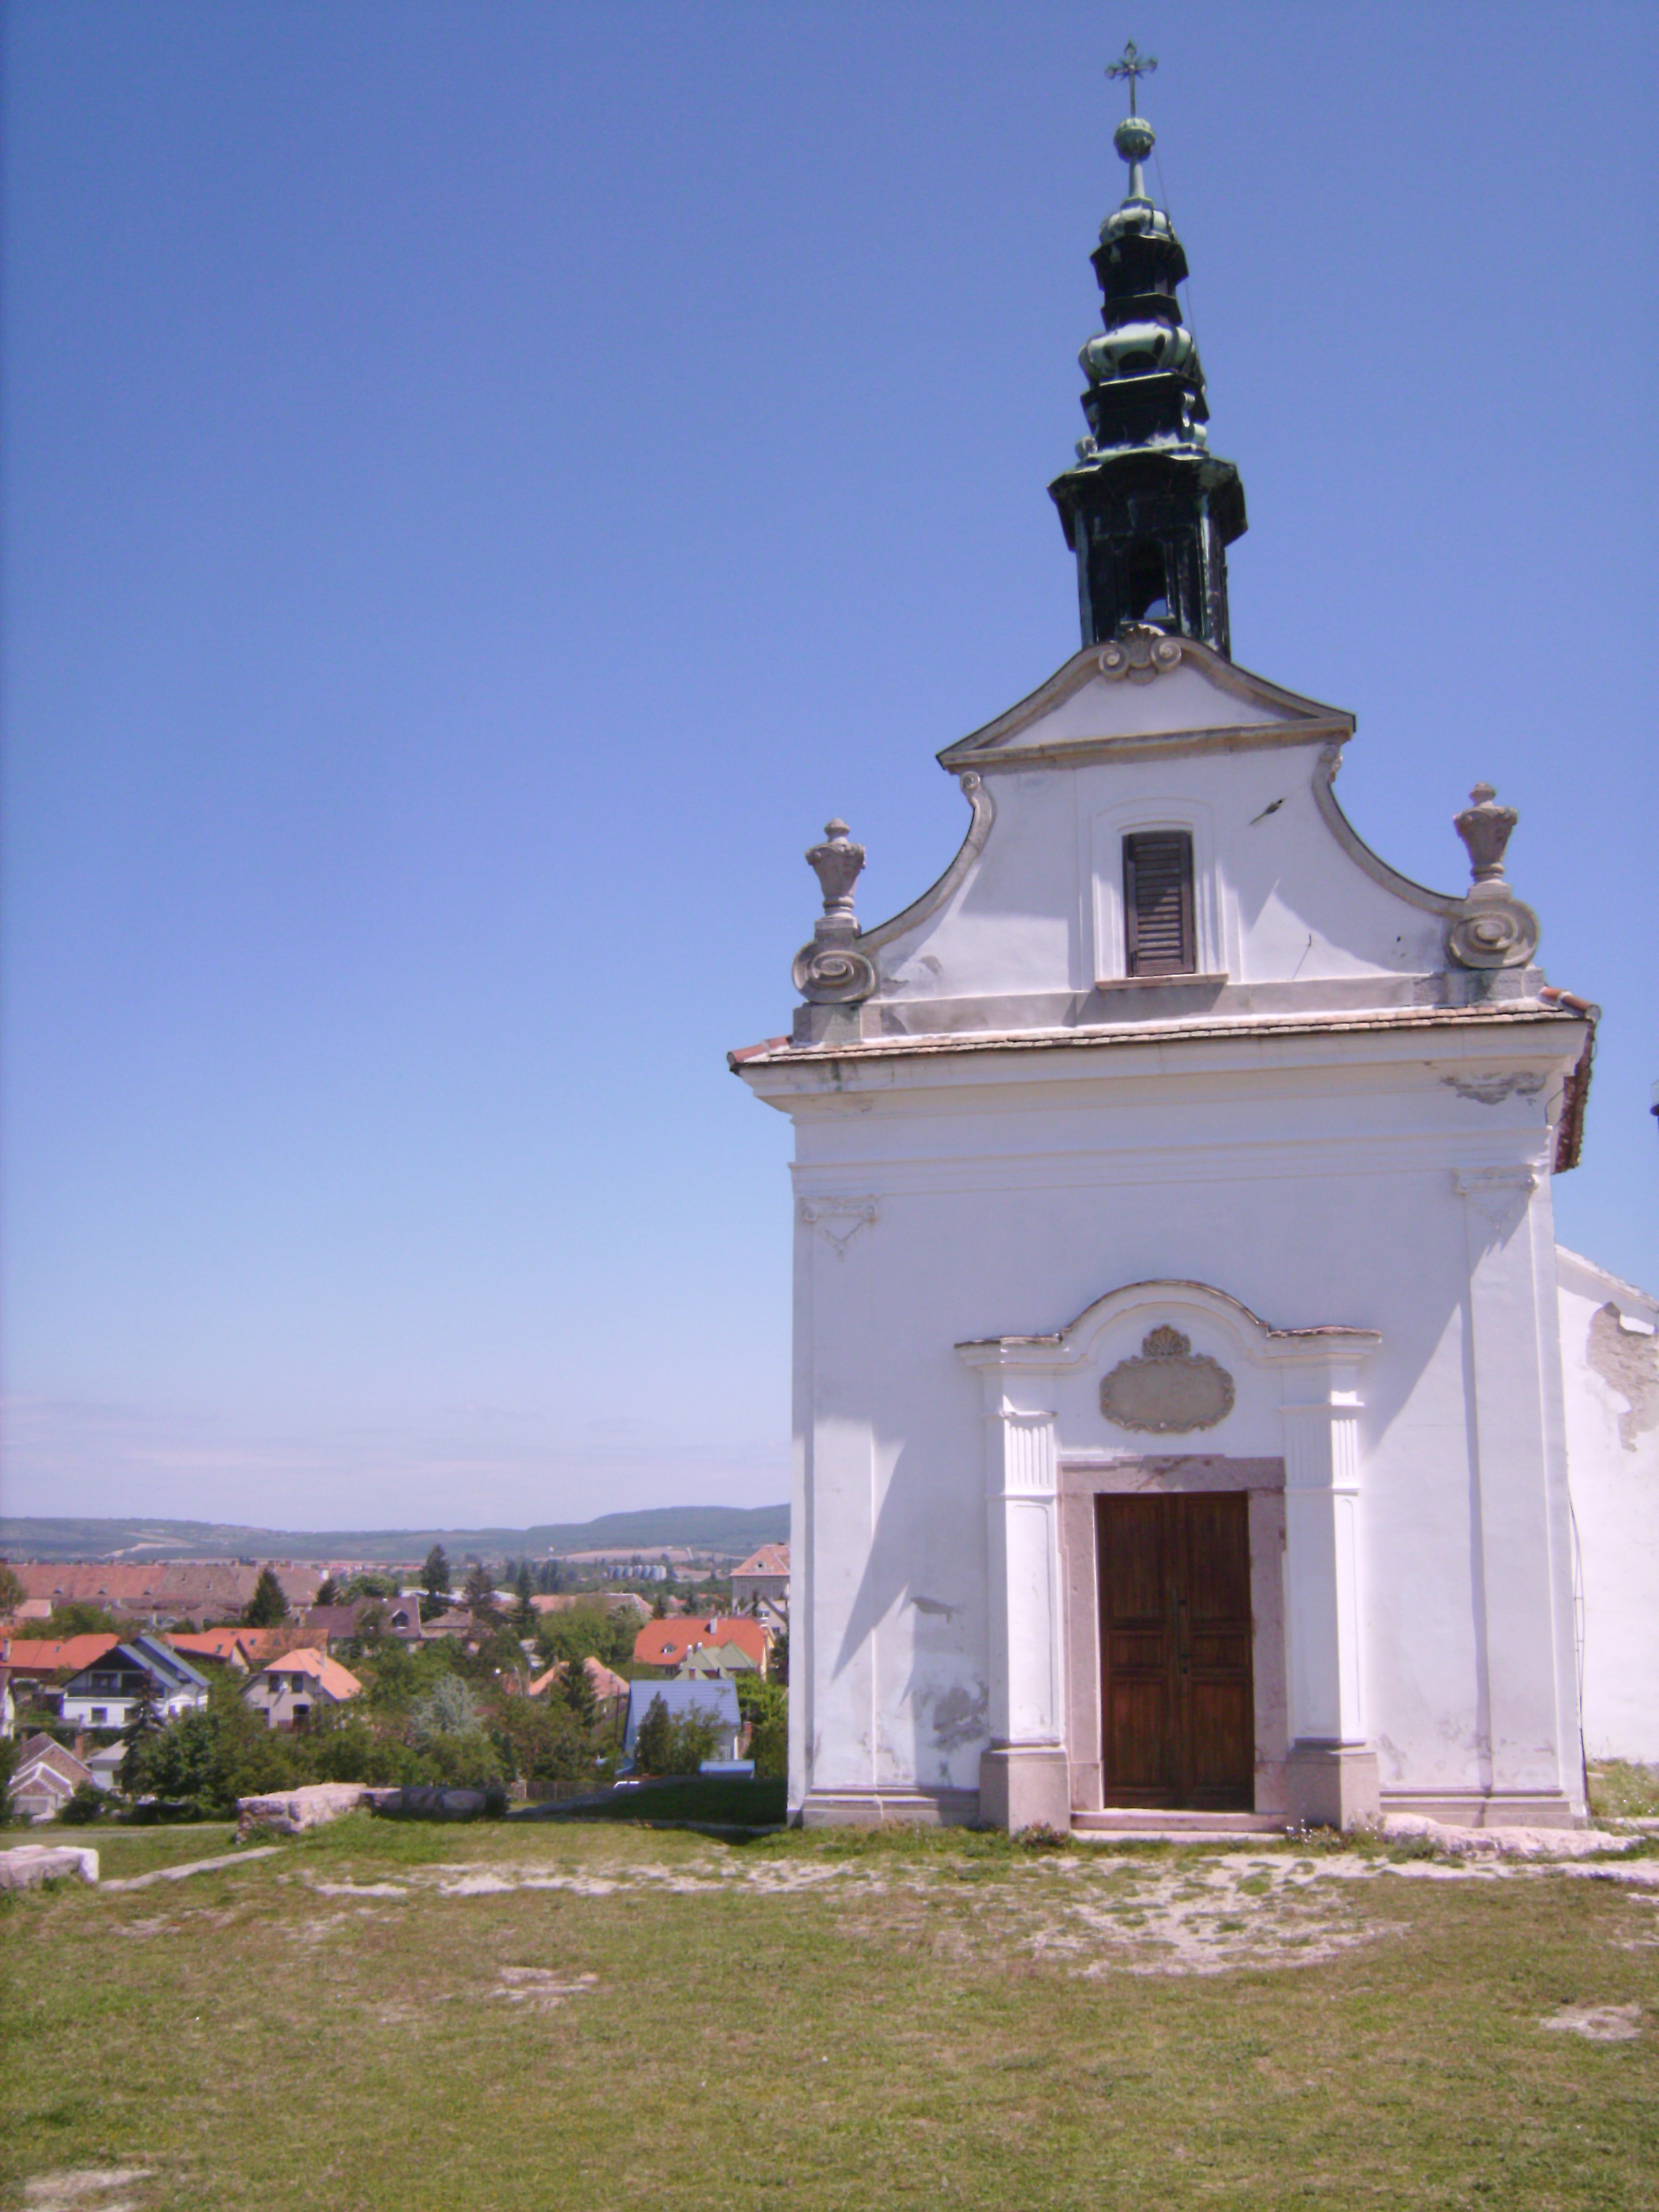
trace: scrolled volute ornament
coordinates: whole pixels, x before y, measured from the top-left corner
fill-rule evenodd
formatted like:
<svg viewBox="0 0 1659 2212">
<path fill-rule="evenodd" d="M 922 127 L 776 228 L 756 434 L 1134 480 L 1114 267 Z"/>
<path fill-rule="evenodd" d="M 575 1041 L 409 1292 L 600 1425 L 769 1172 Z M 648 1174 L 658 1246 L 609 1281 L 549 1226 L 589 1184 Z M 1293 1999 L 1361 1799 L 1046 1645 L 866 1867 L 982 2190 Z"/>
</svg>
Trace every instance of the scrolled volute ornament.
<svg viewBox="0 0 1659 2212">
<path fill-rule="evenodd" d="M 1494 788 L 1483 781 L 1472 788 L 1470 806 L 1455 817 L 1455 825 L 1470 856 L 1473 887 L 1449 920 L 1446 946 L 1450 958 L 1464 969 L 1492 970 L 1527 965 L 1538 948 L 1540 927 L 1534 911 L 1516 897 L 1505 878 L 1504 855 L 1518 817 L 1516 809 L 1497 804 Z"/>
<path fill-rule="evenodd" d="M 855 1005 L 873 995 L 877 983 L 875 968 L 868 957 L 851 947 L 827 945 L 815 941 L 799 950 L 791 967 L 795 988 L 810 1005 Z"/>
<path fill-rule="evenodd" d="M 823 897 L 823 915 L 816 924 L 812 940 L 797 953 L 791 967 L 793 983 L 808 1004 L 854 1005 L 872 995 L 878 985 L 874 963 L 856 947 L 860 931 L 854 912 L 853 887 L 865 863 L 865 849 L 850 840 L 846 823 L 833 818 L 825 827 L 825 842 L 809 849 L 805 856 L 817 877 Z"/>
<path fill-rule="evenodd" d="M 1152 682 L 1158 675 L 1174 671 L 1183 659 L 1181 642 L 1153 625 L 1133 625 L 1105 646 L 1097 656 L 1097 666 L 1108 681 L 1127 681 L 1138 685 Z"/>
</svg>

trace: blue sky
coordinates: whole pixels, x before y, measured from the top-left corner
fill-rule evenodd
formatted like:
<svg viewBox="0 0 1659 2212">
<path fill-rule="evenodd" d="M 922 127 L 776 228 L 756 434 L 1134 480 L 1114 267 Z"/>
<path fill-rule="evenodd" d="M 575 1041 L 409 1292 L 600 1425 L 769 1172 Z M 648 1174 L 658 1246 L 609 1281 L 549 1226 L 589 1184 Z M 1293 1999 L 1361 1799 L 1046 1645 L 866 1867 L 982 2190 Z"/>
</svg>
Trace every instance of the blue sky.
<svg viewBox="0 0 1659 2212">
<path fill-rule="evenodd" d="M 12 0 L 6 35 L 4 1227 L 9 1510 L 173 1513 L 307 1526 L 532 1522 L 656 1503 L 781 1498 L 787 1455 L 788 1129 L 732 1080 L 724 1050 L 787 1026 L 789 958 L 816 910 L 803 848 L 837 811 L 866 844 L 866 921 L 906 903 L 955 850 L 963 808 L 933 754 L 1033 688 L 1076 644 L 1072 569 L 1044 487 L 1083 430 L 1075 356 L 1097 312 L 1087 251 L 1122 184 L 1103 64 L 1129 35 L 1161 61 L 1142 98 L 1160 136 L 1154 173 L 1187 246 L 1218 450 L 1243 469 L 1252 526 L 1231 559 L 1234 652 L 1246 666 L 1359 714 L 1340 792 L 1362 835 L 1407 874 L 1450 889 L 1466 871 L 1449 821 L 1478 775 L 1521 809 L 1510 873 L 1540 913 L 1551 979 L 1606 1006 L 1584 1166 L 1556 1190 L 1562 1241 L 1656 1284 L 1653 900 L 1655 11 L 1649 6 L 1202 4 L 469 4 Z"/>
</svg>

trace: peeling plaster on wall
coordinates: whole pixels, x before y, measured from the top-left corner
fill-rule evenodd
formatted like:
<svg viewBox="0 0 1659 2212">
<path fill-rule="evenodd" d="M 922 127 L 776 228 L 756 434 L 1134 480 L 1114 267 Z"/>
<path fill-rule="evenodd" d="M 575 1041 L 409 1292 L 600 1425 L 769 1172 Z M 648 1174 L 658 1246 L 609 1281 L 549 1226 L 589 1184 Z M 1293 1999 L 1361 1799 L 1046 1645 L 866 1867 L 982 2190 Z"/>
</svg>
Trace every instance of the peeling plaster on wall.
<svg viewBox="0 0 1659 2212">
<path fill-rule="evenodd" d="M 959 1685 L 944 1692 L 935 1702 L 932 1717 L 934 1741 L 947 1752 L 986 1741 L 988 1734 L 988 1688 L 981 1682 L 973 1692 Z"/>
<path fill-rule="evenodd" d="M 1619 1417 L 1620 1441 L 1626 1450 L 1635 1451 L 1638 1435 L 1659 1426 L 1659 1336 L 1625 1328 L 1619 1305 L 1610 1302 L 1599 1308 L 1591 1316 L 1586 1342 L 1586 1357 L 1589 1366 L 1627 1401 L 1627 1410 Z"/>
<path fill-rule="evenodd" d="M 1508 1075 L 1474 1079 L 1448 1075 L 1440 1079 L 1444 1086 L 1453 1089 L 1459 1097 L 1485 1105 L 1497 1105 L 1510 1097 L 1532 1097 L 1544 1089 L 1545 1077 L 1531 1072 L 1516 1072 Z"/>
<path fill-rule="evenodd" d="M 1388 1768 L 1387 1779 L 1396 1782 L 1401 1780 L 1407 1771 L 1407 1756 L 1401 1747 L 1386 1735 L 1379 1734 L 1376 1740 L 1380 1760 L 1386 1763 Z"/>
</svg>

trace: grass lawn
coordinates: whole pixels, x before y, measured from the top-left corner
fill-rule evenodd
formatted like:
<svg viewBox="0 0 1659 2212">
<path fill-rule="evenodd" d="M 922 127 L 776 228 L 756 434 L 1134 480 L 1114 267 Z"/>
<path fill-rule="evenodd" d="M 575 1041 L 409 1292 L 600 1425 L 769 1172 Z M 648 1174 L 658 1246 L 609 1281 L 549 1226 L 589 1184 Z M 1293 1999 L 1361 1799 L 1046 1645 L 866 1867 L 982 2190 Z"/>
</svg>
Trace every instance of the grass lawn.
<svg viewBox="0 0 1659 2212">
<path fill-rule="evenodd" d="M 56 1822 L 5 1832 L 0 1838 L 0 1847 L 23 1843 L 94 1849 L 99 1853 L 100 1879 L 113 1880 L 219 1856 L 233 1847 L 237 1829 L 234 1821 L 197 1822 L 134 1827 L 101 1820 L 82 1827 Z"/>
<path fill-rule="evenodd" d="M 9 1984 L 3 2203 L 166 2212 L 598 2211 L 632 2206 L 1118 2208 L 1331 2206 L 1654 2208 L 1659 2194 L 1659 1886 L 1591 1870 L 1497 1873 L 1271 1844 L 1243 1850 L 1018 1849 L 995 1837 L 781 1833 L 738 1840 L 632 1822 L 548 1819 L 435 1827 L 355 1817 L 232 1870 L 116 1894 L 69 1885 L 0 1906 Z M 140 2172 L 105 2189 L 66 2178 L 89 2170 Z M 119 1838 L 155 1849 L 182 1835 Z"/>
<path fill-rule="evenodd" d="M 515 1820 L 556 1818 L 681 1825 L 695 1824 L 757 1829 L 783 1825 L 787 1816 L 787 1786 L 783 1781 L 757 1781 L 697 1777 L 644 1782 L 637 1787 L 617 1789 L 601 1801 L 586 1802 L 577 1810 L 563 1814 L 556 1807 L 516 1814 Z"/>
</svg>

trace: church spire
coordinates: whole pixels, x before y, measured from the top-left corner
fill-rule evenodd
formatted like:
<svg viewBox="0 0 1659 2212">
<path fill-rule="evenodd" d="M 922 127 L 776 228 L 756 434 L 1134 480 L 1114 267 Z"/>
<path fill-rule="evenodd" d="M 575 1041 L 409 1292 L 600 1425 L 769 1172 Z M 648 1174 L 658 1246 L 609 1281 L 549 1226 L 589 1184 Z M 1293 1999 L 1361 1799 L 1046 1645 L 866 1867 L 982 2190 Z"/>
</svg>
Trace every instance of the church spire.
<svg viewBox="0 0 1659 2212">
<path fill-rule="evenodd" d="M 1231 653 L 1224 548 L 1246 530 L 1243 490 L 1235 466 L 1207 453 L 1206 386 L 1194 339 L 1184 324 L 1176 287 L 1188 274 L 1185 255 L 1167 215 L 1146 192 L 1144 166 L 1155 142 L 1152 128 L 1138 112 L 1137 82 L 1158 66 L 1131 43 L 1106 74 L 1127 81 L 1130 110 L 1115 131 L 1114 144 L 1130 170 L 1126 199 L 1105 222 L 1091 258 L 1103 295 L 1103 334 L 1088 340 L 1079 357 L 1089 385 L 1081 402 L 1091 433 L 1078 445 L 1076 463 L 1048 486 L 1077 561 L 1084 642 L 1104 642 L 1135 623 L 1151 623 Z"/>
</svg>

